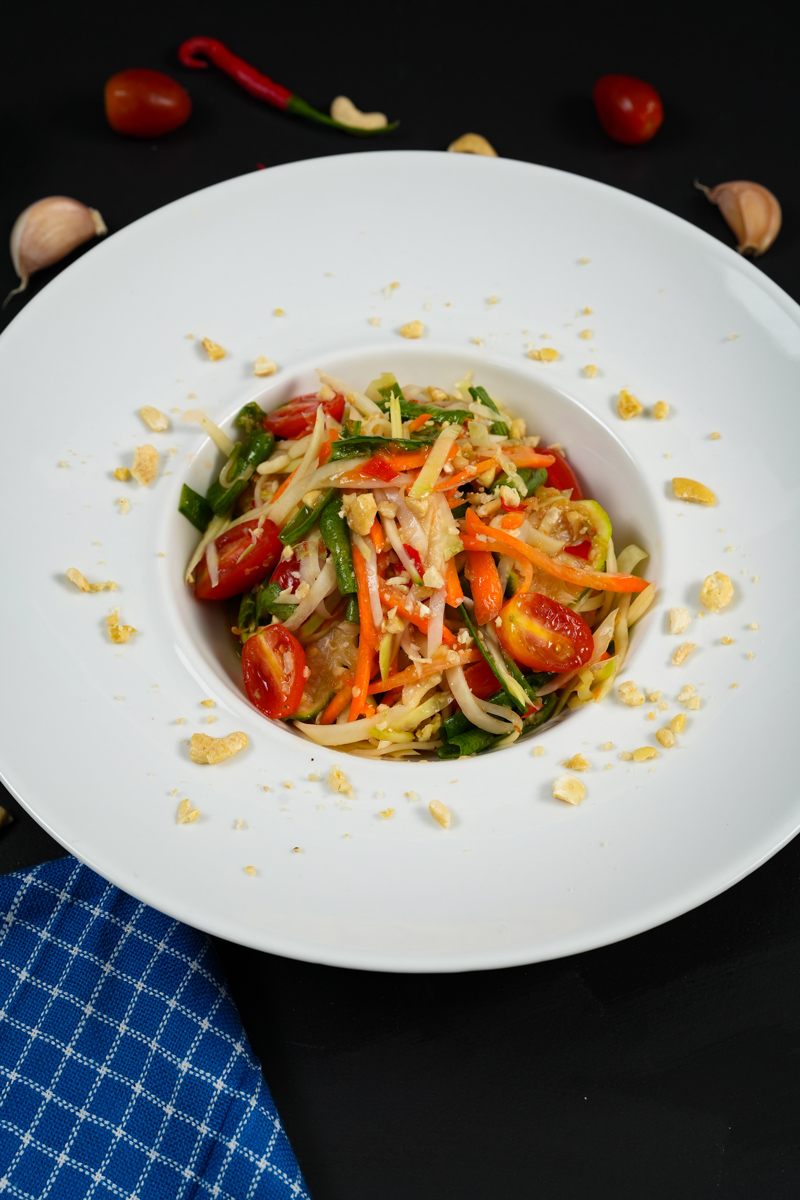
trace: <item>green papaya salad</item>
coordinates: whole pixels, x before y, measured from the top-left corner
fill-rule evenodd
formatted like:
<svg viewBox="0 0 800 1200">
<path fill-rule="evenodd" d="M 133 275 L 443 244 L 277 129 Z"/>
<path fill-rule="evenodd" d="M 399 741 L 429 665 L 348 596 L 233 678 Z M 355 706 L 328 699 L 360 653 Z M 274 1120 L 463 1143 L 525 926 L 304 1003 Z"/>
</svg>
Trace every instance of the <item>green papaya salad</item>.
<svg viewBox="0 0 800 1200">
<path fill-rule="evenodd" d="M 500 401 L 468 377 L 449 388 L 404 384 L 387 372 L 362 390 L 320 370 L 320 387 L 269 412 L 250 402 L 236 416 L 237 442 L 204 417 L 203 424 L 226 460 L 204 496 L 184 484 L 179 508 L 201 535 L 184 575 L 198 601 L 222 603 L 240 648 L 244 689 L 255 708 L 270 719 L 288 722 L 314 743 L 369 756 L 456 758 L 510 745 L 564 712 L 606 697 L 628 653 L 629 630 L 652 603 L 655 587 L 633 572 L 648 555 L 635 544 L 615 552 L 610 518 L 599 502 L 586 496 L 560 445 L 547 445 Z"/>
</svg>

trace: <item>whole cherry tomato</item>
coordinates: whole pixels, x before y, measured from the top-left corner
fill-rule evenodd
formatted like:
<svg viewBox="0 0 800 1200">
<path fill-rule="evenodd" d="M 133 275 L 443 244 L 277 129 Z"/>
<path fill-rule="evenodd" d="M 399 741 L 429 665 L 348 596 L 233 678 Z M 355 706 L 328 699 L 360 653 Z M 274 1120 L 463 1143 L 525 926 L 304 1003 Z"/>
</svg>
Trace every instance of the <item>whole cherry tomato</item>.
<svg viewBox="0 0 800 1200">
<path fill-rule="evenodd" d="M 208 551 L 201 559 L 195 571 L 195 596 L 202 600 L 219 600 L 228 599 L 254 586 L 269 574 L 281 555 L 283 547 L 279 539 L 277 524 L 267 519 L 260 526 L 257 518 L 233 526 L 218 537 L 214 542 L 217 558 L 217 583 L 213 583 L 208 564 Z"/>
<path fill-rule="evenodd" d="M 500 612 L 500 623 L 497 628 L 497 635 L 503 648 L 516 662 L 536 671 L 563 672 L 575 669 L 586 664 L 591 656 L 594 646 L 592 632 L 583 617 L 559 602 L 539 593 L 518 593 L 504 605 Z"/>
<path fill-rule="evenodd" d="M 139 68 L 122 71 L 111 77 L 105 85 L 105 109 L 108 122 L 117 132 L 140 138 L 153 138 L 172 131 L 185 123 L 193 110 L 191 99 L 183 87 L 167 75 L 150 69 Z"/>
<path fill-rule="evenodd" d="M 266 716 L 275 719 L 285 719 L 297 709 L 304 691 L 306 658 L 303 648 L 293 634 L 280 623 L 266 627 L 248 639 L 243 648 L 242 657 L 243 679 L 248 696 L 253 704 Z"/>
<path fill-rule="evenodd" d="M 661 100 L 656 90 L 648 83 L 628 75 L 606 75 L 597 80 L 593 90 L 593 99 L 600 123 L 607 134 L 616 141 L 629 145 L 640 144 L 652 138 L 662 124 L 664 114 Z"/>
<path fill-rule="evenodd" d="M 336 394 L 329 400 L 320 401 L 315 392 L 297 397 L 265 416 L 263 425 L 279 439 L 293 439 L 305 436 L 313 430 L 317 411 L 321 403 L 325 413 L 337 421 L 341 421 L 344 412 L 345 400 L 344 395 Z"/>
</svg>

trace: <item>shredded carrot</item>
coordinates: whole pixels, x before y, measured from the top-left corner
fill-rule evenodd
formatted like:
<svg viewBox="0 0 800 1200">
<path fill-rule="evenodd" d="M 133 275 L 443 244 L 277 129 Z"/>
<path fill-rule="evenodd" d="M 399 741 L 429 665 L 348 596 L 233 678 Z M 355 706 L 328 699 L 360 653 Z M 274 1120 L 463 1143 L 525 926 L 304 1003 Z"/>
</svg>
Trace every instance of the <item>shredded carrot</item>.
<svg viewBox="0 0 800 1200">
<path fill-rule="evenodd" d="M 408 422 L 408 429 L 410 433 L 424 426 L 431 418 L 430 414 L 425 413 Z"/>
<path fill-rule="evenodd" d="M 386 544 L 386 540 L 382 525 L 379 519 L 376 517 L 370 530 L 370 537 L 377 554 L 381 553 L 384 549 Z"/>
<path fill-rule="evenodd" d="M 323 466 L 330 460 L 333 443 L 339 439 L 339 434 L 338 430 L 332 430 L 328 439 L 321 447 L 318 458 L 318 465 Z"/>
<path fill-rule="evenodd" d="M 434 490 L 444 491 L 459 487 L 463 483 L 473 479 L 478 475 L 492 467 L 497 467 L 496 459 L 488 459 L 472 464 L 460 472 L 442 479 L 434 485 Z"/>
<path fill-rule="evenodd" d="M 463 592 L 459 581 L 457 569 L 455 565 L 455 560 L 452 558 L 447 561 L 445 572 L 446 603 L 452 607 L 458 607 L 463 601 Z"/>
<path fill-rule="evenodd" d="M 296 473 L 296 468 L 283 482 L 279 487 L 272 498 L 271 503 L 275 502 L 287 488 L 294 477 Z"/>
<path fill-rule="evenodd" d="M 361 714 L 365 705 L 368 685 L 371 676 L 376 637 L 372 616 L 367 581 L 366 563 L 358 547 L 353 544 L 352 549 L 353 562 L 358 588 L 358 601 L 360 625 L 360 631 L 353 687 L 353 692 L 348 721 L 355 721 Z"/>
<path fill-rule="evenodd" d="M 373 694 L 404 687 L 448 669 L 446 664 L 432 662 L 412 665 L 400 673 L 391 675 L 384 680 L 378 680 L 369 685 L 369 693 Z M 483 657 L 478 649 L 471 649 L 458 652 L 461 667 L 478 661 Z"/>
<path fill-rule="evenodd" d="M 427 633 L 430 622 L 429 616 L 420 613 L 418 604 L 408 596 L 379 581 L 380 598 L 386 608 L 396 608 L 398 613 L 421 631 Z M 457 640 L 450 630 L 445 626 L 443 630 L 443 642 L 449 645 L 455 645 Z M 361 586 L 359 582 L 359 607 L 361 603 Z"/>
<path fill-rule="evenodd" d="M 376 710 L 375 706 L 370 704 L 366 704 L 362 715 L 366 717 L 371 717 L 375 716 Z"/>
<path fill-rule="evenodd" d="M 499 528 L 483 524 L 472 509 L 468 509 L 465 518 L 469 533 L 461 536 L 464 548 L 470 550 L 487 550 L 527 561 L 549 574 L 564 581 L 597 590 L 618 593 L 642 592 L 648 585 L 647 581 L 631 575 L 611 574 L 578 568 L 555 560 L 539 549 L 529 546 L 511 533 Z"/>
<path fill-rule="evenodd" d="M 502 528 L 511 530 L 519 528 L 524 522 L 526 515 L 524 512 L 514 512 L 510 513 L 506 513 L 501 520 Z"/>
<path fill-rule="evenodd" d="M 502 454 L 517 466 L 522 467 L 549 467 L 556 461 L 552 454 L 542 454 L 533 447 L 523 446 L 502 446 Z"/>
<path fill-rule="evenodd" d="M 350 681 L 340 688 L 325 708 L 319 720 L 319 724 L 324 725 L 332 724 L 347 706 L 350 701 L 352 694 L 353 676 L 349 674 L 348 679 Z"/>
<path fill-rule="evenodd" d="M 465 573 L 471 587 L 476 622 L 480 627 L 496 619 L 502 606 L 503 592 L 496 563 L 493 554 L 488 550 L 468 551 Z"/>
</svg>

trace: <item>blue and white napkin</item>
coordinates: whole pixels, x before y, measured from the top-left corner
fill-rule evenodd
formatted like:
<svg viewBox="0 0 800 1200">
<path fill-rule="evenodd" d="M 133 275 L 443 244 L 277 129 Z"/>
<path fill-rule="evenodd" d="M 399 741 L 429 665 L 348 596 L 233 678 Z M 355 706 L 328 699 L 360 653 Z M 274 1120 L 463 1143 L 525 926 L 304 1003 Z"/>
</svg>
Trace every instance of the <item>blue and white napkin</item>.
<svg viewBox="0 0 800 1200">
<path fill-rule="evenodd" d="M 128 896 L 70 856 L 0 879 L 0 1197 L 38 1200 L 286 1200 L 309 1195 L 208 937 Z"/>
</svg>

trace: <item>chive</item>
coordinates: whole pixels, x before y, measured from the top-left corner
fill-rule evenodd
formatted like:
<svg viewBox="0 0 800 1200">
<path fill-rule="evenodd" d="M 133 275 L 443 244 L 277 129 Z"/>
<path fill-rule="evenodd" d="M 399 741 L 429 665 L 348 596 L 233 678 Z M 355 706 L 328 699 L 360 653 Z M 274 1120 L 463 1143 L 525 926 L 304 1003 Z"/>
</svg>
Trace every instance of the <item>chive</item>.
<svg viewBox="0 0 800 1200">
<path fill-rule="evenodd" d="M 178 511 L 188 519 L 201 533 L 205 533 L 207 527 L 214 514 L 211 506 L 206 499 L 196 492 L 185 483 L 182 488 Z"/>
<path fill-rule="evenodd" d="M 315 506 L 311 507 L 304 504 L 295 516 L 284 528 L 279 535 L 280 541 L 285 545 L 293 545 L 300 541 L 314 526 L 320 518 L 323 511 L 333 498 L 338 489 L 332 488 L 325 492 Z"/>
</svg>

